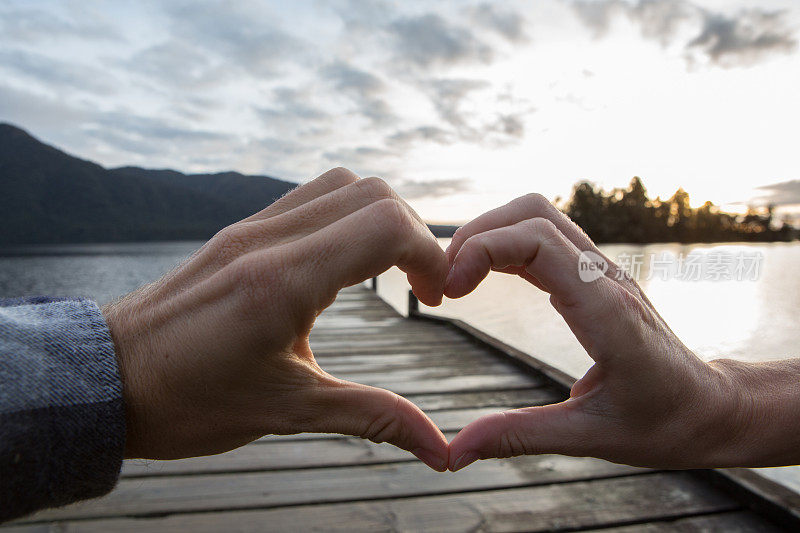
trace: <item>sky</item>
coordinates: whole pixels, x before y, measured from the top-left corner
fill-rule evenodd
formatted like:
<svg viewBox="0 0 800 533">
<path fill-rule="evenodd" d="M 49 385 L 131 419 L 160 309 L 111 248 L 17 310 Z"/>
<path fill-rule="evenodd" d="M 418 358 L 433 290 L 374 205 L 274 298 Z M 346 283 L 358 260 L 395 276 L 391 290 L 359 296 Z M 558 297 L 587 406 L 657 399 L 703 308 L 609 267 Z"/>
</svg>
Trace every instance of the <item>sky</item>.
<svg viewBox="0 0 800 533">
<path fill-rule="evenodd" d="M 367 1 L 75 1 L 5 0 L 0 3 L 0 120 L 18 125 L 47 143 L 109 167 L 131 165 L 195 172 L 234 170 L 303 182 L 337 165 L 386 179 L 427 221 L 462 222 L 525 193 L 539 192 L 550 198 L 568 197 L 574 182 L 587 179 L 604 188 L 625 186 L 634 175 L 641 176 L 651 196 L 669 197 L 680 185 L 689 191 L 695 206 L 707 200 L 734 210 L 749 202 L 774 203 L 784 212 L 800 212 L 800 49 L 800 1 L 691 0 Z"/>
</svg>

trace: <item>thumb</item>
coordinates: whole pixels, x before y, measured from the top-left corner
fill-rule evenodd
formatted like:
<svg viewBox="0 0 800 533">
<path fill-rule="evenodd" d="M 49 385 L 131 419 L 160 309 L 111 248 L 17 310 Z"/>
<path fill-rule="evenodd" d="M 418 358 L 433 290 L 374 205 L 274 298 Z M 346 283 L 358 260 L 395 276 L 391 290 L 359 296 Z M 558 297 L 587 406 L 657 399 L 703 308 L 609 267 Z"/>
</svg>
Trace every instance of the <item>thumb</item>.
<svg viewBox="0 0 800 533">
<path fill-rule="evenodd" d="M 467 466 L 478 459 L 501 458 L 523 455 L 554 453 L 566 455 L 584 455 L 590 446 L 591 437 L 585 415 L 573 408 L 574 403 L 568 400 L 558 404 L 512 410 L 486 415 L 472 422 L 461 430 L 450 442 L 449 469 L 454 472 Z"/>
<path fill-rule="evenodd" d="M 311 431 L 352 435 L 367 439 L 377 443 L 387 442 L 412 453 L 434 470 L 442 472 L 447 470 L 448 460 L 448 442 L 434 422 L 410 401 L 390 391 L 342 380 L 337 381 L 319 391 L 321 405 L 325 405 L 325 411 L 315 422 Z"/>
</svg>

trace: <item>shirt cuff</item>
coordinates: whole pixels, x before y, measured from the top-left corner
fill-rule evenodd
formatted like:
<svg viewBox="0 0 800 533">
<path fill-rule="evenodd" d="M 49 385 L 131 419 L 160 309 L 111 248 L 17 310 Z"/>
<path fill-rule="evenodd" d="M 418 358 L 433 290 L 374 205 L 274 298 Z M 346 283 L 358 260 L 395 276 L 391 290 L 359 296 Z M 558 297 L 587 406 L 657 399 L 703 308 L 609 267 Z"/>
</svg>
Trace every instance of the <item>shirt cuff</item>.
<svg viewBox="0 0 800 533">
<path fill-rule="evenodd" d="M 125 423 L 122 386 L 111 336 L 101 312 L 95 303 L 86 299 L 32 298 L 0 301 L 0 467 L 2 471 L 0 521 L 18 517 L 42 508 L 63 505 L 79 500 L 103 495 L 111 490 L 118 479 L 124 453 Z"/>
</svg>

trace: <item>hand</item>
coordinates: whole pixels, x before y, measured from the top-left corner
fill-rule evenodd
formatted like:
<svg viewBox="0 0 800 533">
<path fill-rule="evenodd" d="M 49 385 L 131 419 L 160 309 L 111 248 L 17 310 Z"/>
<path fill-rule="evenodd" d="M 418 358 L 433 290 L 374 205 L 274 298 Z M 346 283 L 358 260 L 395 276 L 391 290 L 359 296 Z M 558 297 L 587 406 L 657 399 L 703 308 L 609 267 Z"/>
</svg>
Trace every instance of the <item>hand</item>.
<svg viewBox="0 0 800 533">
<path fill-rule="evenodd" d="M 297 189 L 259 213 L 222 230 L 186 262 L 160 280 L 102 309 L 113 337 L 123 382 L 127 424 L 126 457 L 169 459 L 217 453 L 235 448 L 266 434 L 292 434 L 302 432 L 332 432 L 359 436 L 378 442 L 386 441 L 412 452 L 434 469 L 446 470 L 448 449 L 446 440 L 434 423 L 418 408 L 395 393 L 337 379 L 318 367 L 307 340 L 317 316 L 332 303 L 341 288 L 359 283 L 396 265 L 405 271 L 418 298 L 430 305 L 440 305 L 447 266 L 445 256 L 432 234 L 411 209 L 380 179 L 361 179 L 345 169 L 335 169 Z"/>
<path fill-rule="evenodd" d="M 620 271 L 576 225 L 540 195 L 521 197 L 468 223 L 456 233 L 447 252 L 451 267 L 444 293 L 453 299 L 468 294 L 492 270 L 517 275 L 550 294 L 550 303 L 560 313 L 595 364 L 571 389 L 569 400 L 558 404 L 514 410 L 482 417 L 464 428 L 450 443 L 450 469 L 455 471 L 478 459 L 529 454 L 554 453 L 576 456 L 593 456 L 631 465 L 665 468 L 682 468 L 795 464 L 800 456 L 800 440 L 795 429 L 800 398 L 797 382 L 800 366 L 797 361 L 753 365 L 723 360 L 704 363 L 683 344 L 661 318 L 635 281 Z M 606 274 L 591 282 L 581 281 L 578 268 L 581 253 L 588 251 L 609 265 Z"/>
</svg>

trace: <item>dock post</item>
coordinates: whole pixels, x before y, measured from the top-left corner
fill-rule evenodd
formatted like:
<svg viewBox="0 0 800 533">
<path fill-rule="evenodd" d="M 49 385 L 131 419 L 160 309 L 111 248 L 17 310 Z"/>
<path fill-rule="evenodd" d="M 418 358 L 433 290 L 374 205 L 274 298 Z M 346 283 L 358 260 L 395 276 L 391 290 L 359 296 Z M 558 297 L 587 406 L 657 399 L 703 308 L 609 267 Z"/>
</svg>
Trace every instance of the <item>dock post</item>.
<svg viewBox="0 0 800 533">
<path fill-rule="evenodd" d="M 419 315 L 419 302 L 412 290 L 408 290 L 408 316 L 411 317 Z"/>
<path fill-rule="evenodd" d="M 377 275 L 376 277 L 371 278 L 371 287 L 370 285 L 371 290 L 377 292 L 378 279 Z"/>
</svg>

